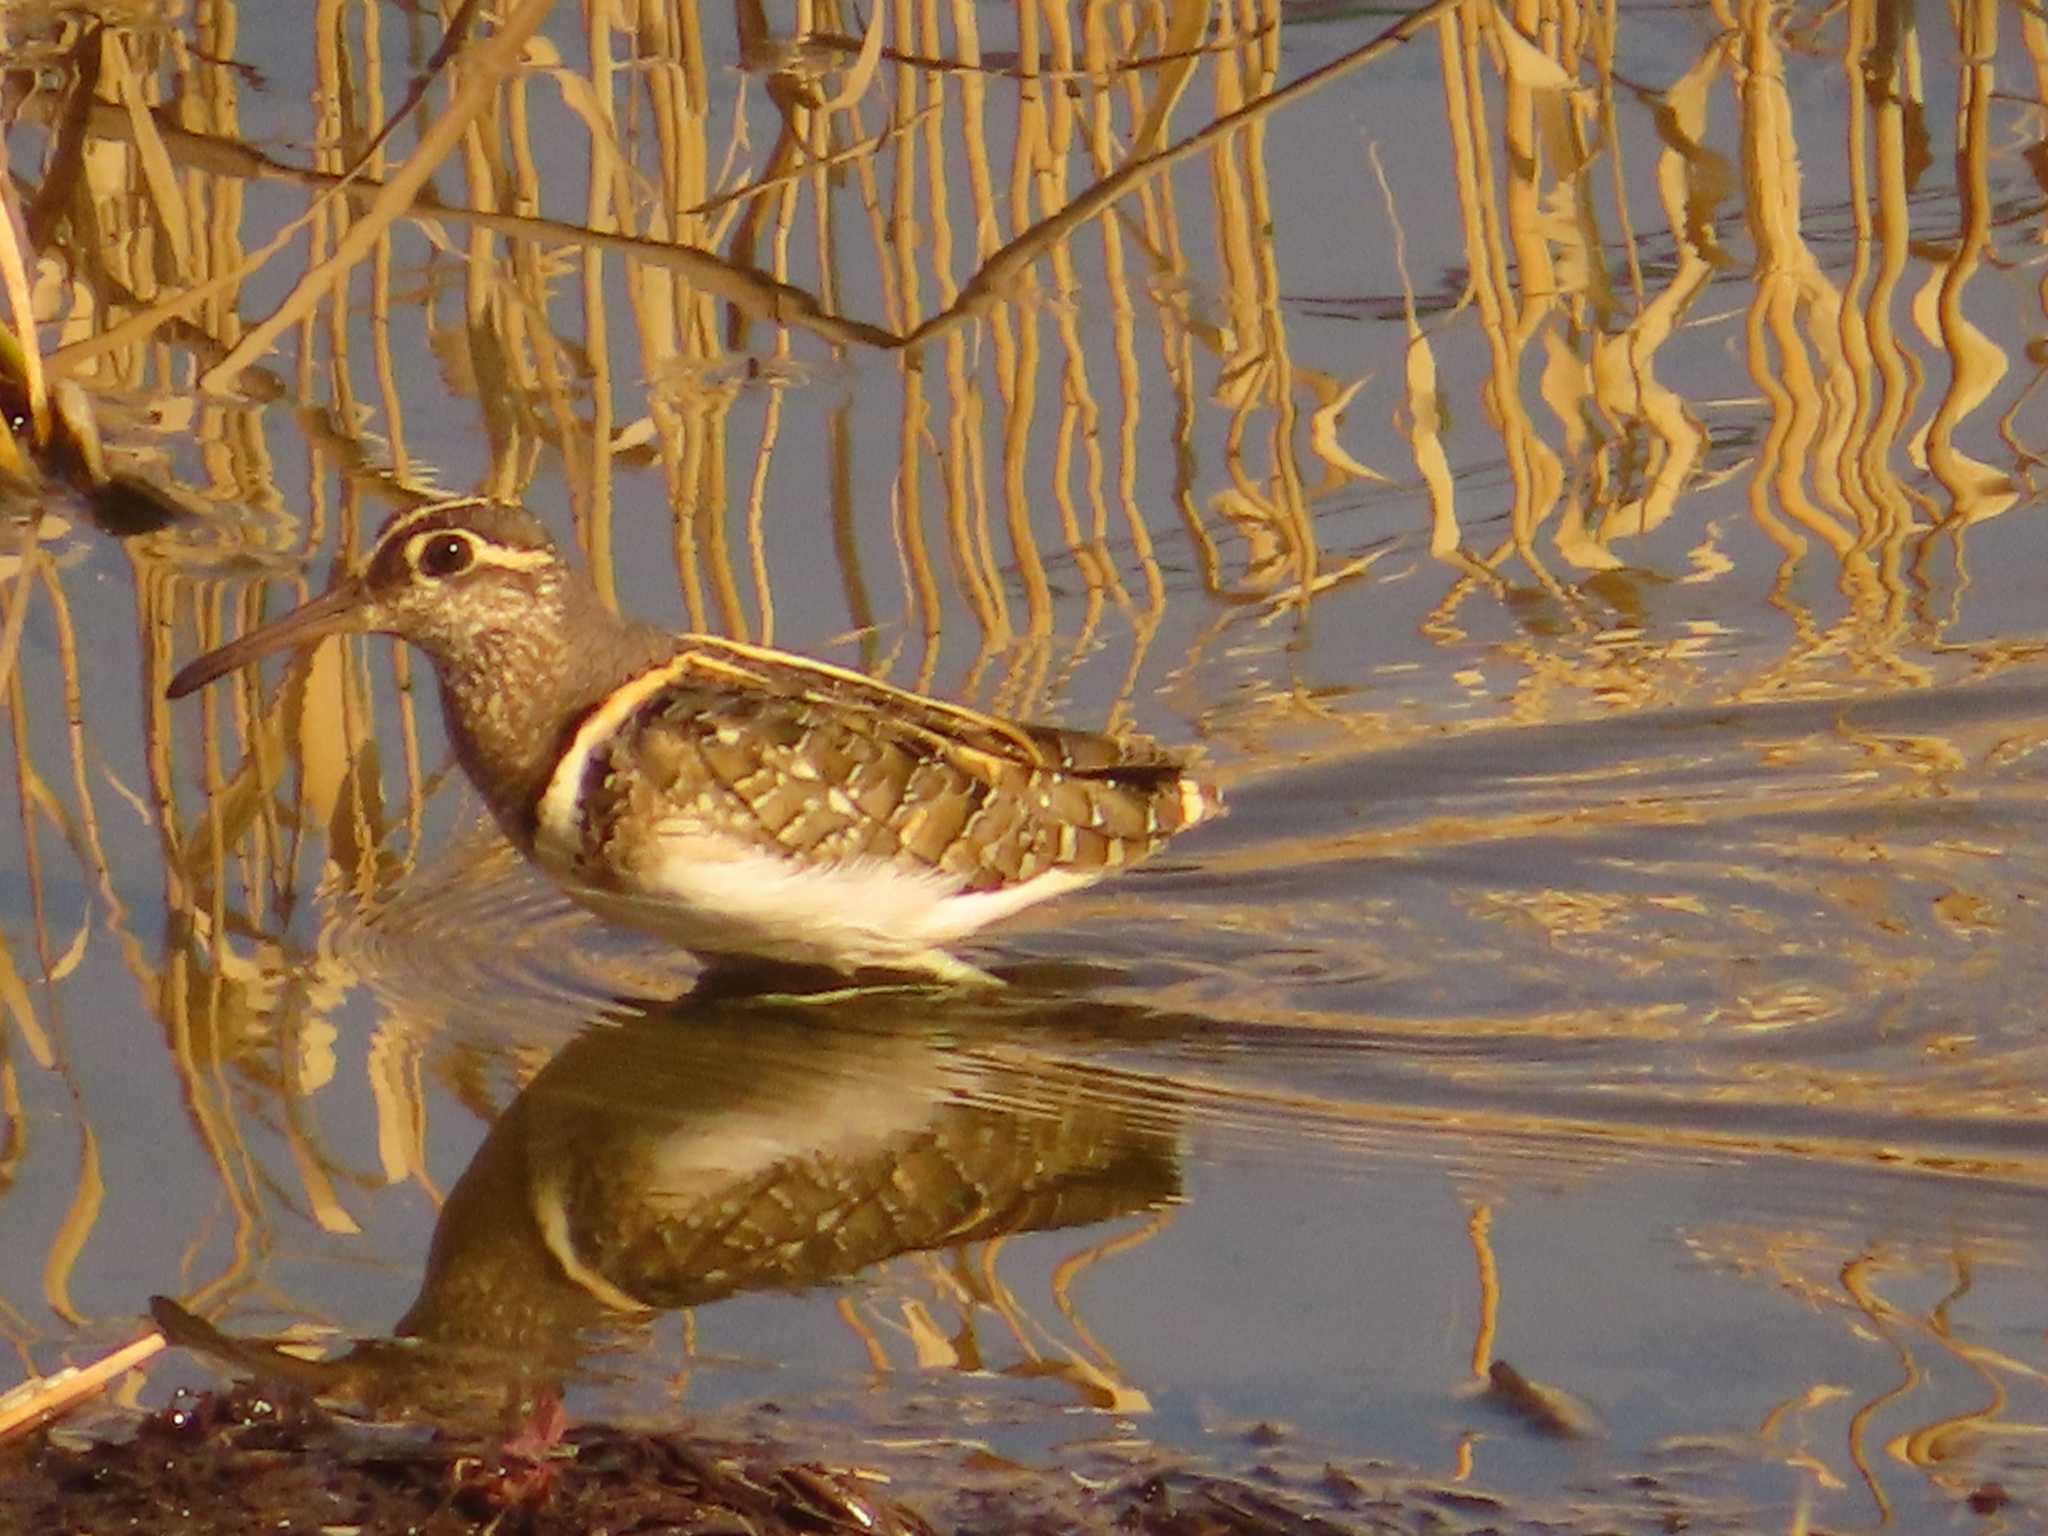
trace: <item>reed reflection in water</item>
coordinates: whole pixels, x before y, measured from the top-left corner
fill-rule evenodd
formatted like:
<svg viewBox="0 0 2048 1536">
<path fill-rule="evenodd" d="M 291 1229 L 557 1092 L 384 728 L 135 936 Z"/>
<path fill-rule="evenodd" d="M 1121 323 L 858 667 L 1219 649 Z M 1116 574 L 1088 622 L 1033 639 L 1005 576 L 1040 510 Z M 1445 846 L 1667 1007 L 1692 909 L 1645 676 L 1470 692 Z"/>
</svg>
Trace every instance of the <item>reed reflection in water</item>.
<svg viewBox="0 0 2048 1536">
<path fill-rule="evenodd" d="M 1056 1358 L 1162 1438 L 1214 1449 L 1233 1416 L 1287 1413 L 1335 1441 L 1533 1490 L 1556 1478 L 1498 1403 L 1460 1397 L 1501 1359 L 1593 1407 L 1630 1471 L 1706 1437 L 1753 1525 L 1932 1518 L 1985 1478 L 2039 1497 L 2041 1237 L 2043 744 L 2041 142 L 2048 30 L 2027 5 L 1424 6 L 1389 32 L 1315 4 L 717 8 L 522 2 L 490 18 L 361 5 L 278 24 L 252 8 L 0 11 L 0 103 L 51 424 L 10 426 L 0 641 L 18 812 L 0 839 L 1 1328 L 34 1369 L 122 1333 L 152 1291 L 241 1334 L 308 1317 L 369 1337 L 403 1314 L 431 1214 L 455 1226 L 471 1153 L 515 1138 L 531 1093 L 605 1036 L 563 1043 L 607 996 L 679 994 L 688 968 L 569 922 L 480 835 L 410 661 L 382 643 L 335 645 L 174 717 L 160 695 L 176 665 L 317 589 L 393 508 L 452 491 L 522 499 L 560 520 L 622 608 L 810 653 L 997 711 L 1201 742 L 1229 781 L 1234 815 L 1182 858 L 998 935 L 989 964 L 1071 967 L 1058 991 L 1105 1011 L 1005 1050 L 1121 1114 L 1193 1197 L 1168 1233 L 1097 1269 L 1105 1294 Z M 1134 1290 L 1201 1323 L 1202 1350 L 1155 1347 Z M 35 421 L 28 362 L 5 364 L 9 423 Z"/>
</svg>

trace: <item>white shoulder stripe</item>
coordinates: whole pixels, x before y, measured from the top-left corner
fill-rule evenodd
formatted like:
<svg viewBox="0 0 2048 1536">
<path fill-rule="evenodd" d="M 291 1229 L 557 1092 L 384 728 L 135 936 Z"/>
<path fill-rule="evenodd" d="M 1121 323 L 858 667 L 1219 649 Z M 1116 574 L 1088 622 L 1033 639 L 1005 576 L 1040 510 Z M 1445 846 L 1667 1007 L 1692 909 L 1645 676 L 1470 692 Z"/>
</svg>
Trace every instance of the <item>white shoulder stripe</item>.
<svg viewBox="0 0 2048 1536">
<path fill-rule="evenodd" d="M 688 656 L 680 656 L 624 683 L 602 702 L 581 724 L 553 771 L 537 809 L 535 853 L 545 862 L 560 867 L 572 867 L 582 846 L 583 825 L 581 793 L 591 757 L 650 696 L 674 682 L 687 668 Z"/>
</svg>

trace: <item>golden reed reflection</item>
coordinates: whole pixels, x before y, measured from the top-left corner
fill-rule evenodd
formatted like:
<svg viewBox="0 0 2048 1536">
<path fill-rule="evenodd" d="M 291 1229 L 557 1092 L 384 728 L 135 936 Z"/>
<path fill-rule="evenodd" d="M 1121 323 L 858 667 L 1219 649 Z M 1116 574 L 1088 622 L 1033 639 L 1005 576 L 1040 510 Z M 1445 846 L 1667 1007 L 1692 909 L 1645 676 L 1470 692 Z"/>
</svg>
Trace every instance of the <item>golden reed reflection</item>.
<svg viewBox="0 0 2048 1536">
<path fill-rule="evenodd" d="M 2036 1407 L 2048 1385 L 2048 1370 L 1975 1338 L 1970 1313 L 1980 1277 L 1997 1286 L 2007 1274 L 2023 1274 L 2031 1261 L 2023 1244 L 1981 1238 L 1949 1247 L 1889 1244 L 1853 1253 L 1847 1260 L 1812 1232 L 1728 1223 L 1687 1233 L 1688 1245 L 1703 1262 L 1782 1289 L 1837 1323 L 1855 1344 L 1879 1349 L 1891 1358 L 1890 1383 L 1864 1397 L 1835 1382 L 1817 1379 L 1775 1404 L 1757 1427 L 1752 1443 L 1726 1447 L 1742 1454 L 1754 1449 L 1806 1471 L 1823 1492 L 1861 1485 L 1880 1524 L 1895 1519 L 1897 1491 L 1886 1476 L 1886 1464 L 1913 1468 L 1958 1501 L 1982 1497 L 1983 1452 L 1988 1445 L 2033 1445 L 2044 1431 Z"/>
<path fill-rule="evenodd" d="M 691 626 L 774 636 L 773 468 L 795 453 L 786 403 L 816 376 L 814 344 L 899 357 L 900 427 L 889 534 L 902 575 L 900 616 L 881 618 L 849 474 L 834 473 L 835 554 L 865 662 L 886 672 L 912 642 L 911 684 L 930 685 L 949 631 L 976 648 L 966 685 L 1005 709 L 1041 709 L 1120 614 L 1133 689 L 1171 590 L 1158 541 L 1171 532 L 1216 600 L 1302 607 L 1369 564 L 1328 544 L 1316 514 L 1377 477 L 1346 444 L 1345 417 L 1384 397 L 1431 504 L 1431 546 L 1452 571 L 1429 631 L 1449 639 L 1470 596 L 1527 579 L 1582 612 L 1576 581 L 1619 569 L 1706 473 L 1744 476 L 1756 525 L 1782 553 L 1775 593 L 1799 634 L 1757 696 L 1836 656 L 1916 682 L 1906 577 L 1936 523 L 1951 536 L 2017 502 L 2032 450 L 1989 465 L 1960 446 L 1972 418 L 1995 405 L 2010 439 L 2005 360 L 1966 302 L 1999 233 L 2026 216 L 1992 199 L 2000 9 L 1980 3 L 1957 17 L 1962 230 L 1909 305 L 1928 352 L 1915 355 L 1892 321 L 1915 232 L 1909 193 L 1928 156 L 1923 55 L 1911 9 L 1864 2 L 1842 13 L 1846 211 L 1806 207 L 1782 41 L 1822 47 L 1817 17 L 1745 7 L 1668 83 L 1622 77 L 1620 20 L 1592 10 L 1435 5 L 1292 83 L 1280 83 L 1281 14 L 1181 5 L 1152 14 L 1020 6 L 1010 49 L 987 61 L 975 15 L 878 11 L 858 40 L 830 10 L 787 38 L 741 7 L 736 92 L 714 93 L 696 6 L 592 7 L 584 33 L 550 30 L 544 5 L 422 61 L 390 59 L 378 24 L 320 38 L 313 165 L 295 169 L 238 140 L 233 9 L 198 19 L 187 50 L 151 32 L 49 30 L 43 58 L 69 70 L 29 94 L 23 117 L 47 125 L 46 167 L 26 223 L 51 376 L 155 397 L 154 416 L 121 450 L 160 463 L 151 432 L 192 433 L 209 473 L 184 491 L 244 515 L 137 548 L 152 568 L 205 574 L 229 551 L 281 565 L 356 549 L 364 507 L 425 493 L 437 471 L 408 450 L 423 338 L 436 375 L 478 407 L 490 450 L 479 488 L 517 499 L 555 462 L 599 580 L 613 582 L 616 472 L 651 457 L 667 488 L 681 601 Z M 1464 326 L 1420 326 L 1409 294 L 1406 381 L 1393 390 L 1296 364 L 1274 229 L 1293 211 L 1275 197 L 1265 146 L 1274 111 L 1421 37 L 1434 37 L 1467 277 L 1434 300 L 1469 308 L 1489 361 L 1477 401 L 1510 484 L 1506 540 L 1477 546 L 1444 452 L 1437 349 L 1462 343 Z M 1622 659 L 1532 642 L 1515 654 L 1521 715 L 1542 719 L 1566 697 L 1654 699 L 1686 641 Z M 1726 318 L 1694 312 L 1748 250 L 1744 353 L 1756 401 L 1685 395 L 1659 380 L 1660 362 Z M 335 785 L 373 716 L 352 695 L 314 697 L 300 739 Z M 258 400 L 287 390 L 320 409 L 303 484 L 280 480 Z M 141 614 L 145 635 L 220 639 L 216 603 L 171 579 Z M 553 216 L 539 146 L 554 132 L 587 145 L 580 220 Z M 228 302 L 235 284 L 278 269 L 301 233 L 311 255 L 287 302 L 251 321 Z M 1792 574 L 1816 547 L 1830 552 L 1848 608 L 1831 626 L 1809 611 Z M 310 194 L 297 222 L 246 244 L 248 189 L 281 182 Z M 397 303 L 391 276 L 423 242 L 457 291 Z M 1656 198 L 1636 207 L 1624 153 L 1638 124 L 1657 136 Z M 1057 618 L 1046 545 L 1054 530 L 1086 602 Z M 1165 428 L 1171 492 L 1140 491 L 1159 455 L 1139 435 L 1148 414 Z M 293 326 L 306 343 L 295 387 L 266 355 Z M 1207 201 L 1191 223 L 1179 168 L 1205 152 Z M 429 138 L 393 165 L 391 124 L 425 113 Z M 1712 527 L 1692 552 L 1707 581 L 1733 570 Z M 1204 75 L 1215 107 L 1207 123 L 1173 136 Z M 1740 412 L 1720 438 L 1757 445 L 1743 461 L 1710 452 L 1716 418 Z M 1846 272 L 1808 229 L 1854 229 Z M 1098 302 L 1111 311 L 1110 344 L 1094 346 L 1079 317 Z M 407 783 L 421 779 L 414 722 L 400 709 Z M 575 261 L 581 305 L 565 310 L 557 252 Z M 468 199 L 421 191 L 435 172 L 461 173 Z M 2042 67 L 2038 22 L 2022 20 L 2018 56 Z M 196 393 L 164 370 L 180 354 L 203 370 Z M 773 124 L 772 145 L 749 163 L 753 114 Z M 1189 478 L 1214 441 L 1225 483 Z M 1951 381 L 1930 415 L 1921 397 L 1937 366 Z M 90 250 L 62 237 L 87 221 L 106 238 Z M 1198 236 L 1214 249 L 1214 287 L 1189 248 Z M 349 814 L 375 838 L 381 815 L 355 800 Z M 827 428 L 835 466 L 847 455 L 845 421 Z M 1141 318 L 1164 368 L 1137 359 Z M 243 626 L 261 597 L 238 582 Z M 1177 531 L 1146 516 L 1170 501 Z"/>
<path fill-rule="evenodd" d="M 877 1373 L 954 1368 L 1060 1380 L 1083 1404 L 1143 1412 L 1146 1396 L 1084 1324 L 1072 1290 L 1078 1273 L 1150 1238 L 1180 1193 L 1176 1131 L 1034 1072 L 1028 1048 L 987 1055 L 1017 1024 L 996 1008 L 903 995 L 870 997 L 836 1009 L 761 1000 L 698 1000 L 598 1021 L 543 1064 L 504 1108 L 441 1206 L 417 1296 L 387 1342 L 369 1341 L 321 1363 L 223 1336 L 182 1308 L 159 1308 L 175 1339 L 378 1412 L 454 1411 L 516 1401 L 572 1372 L 608 1329 L 648 1330 L 660 1315 L 749 1291 L 802 1289 L 864 1277 L 839 1305 Z M 997 1255 L 1013 1235 L 1056 1230 L 1075 1235 L 1052 1286 L 1065 1329 L 1036 1314 L 1002 1276 Z M 228 1300 L 212 1287 L 190 1305 L 211 1309 Z"/>
</svg>

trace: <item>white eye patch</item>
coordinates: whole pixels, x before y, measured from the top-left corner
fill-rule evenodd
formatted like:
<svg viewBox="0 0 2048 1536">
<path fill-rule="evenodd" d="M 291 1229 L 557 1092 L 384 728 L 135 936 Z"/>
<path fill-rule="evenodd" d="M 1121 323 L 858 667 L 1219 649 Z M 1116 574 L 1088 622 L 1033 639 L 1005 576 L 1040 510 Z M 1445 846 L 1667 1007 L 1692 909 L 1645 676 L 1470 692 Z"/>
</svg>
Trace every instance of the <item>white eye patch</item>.
<svg viewBox="0 0 2048 1536">
<path fill-rule="evenodd" d="M 405 545 L 404 556 L 407 567 L 431 576 L 455 574 L 473 564 L 516 570 L 540 569 L 557 563 L 554 554 L 546 550 L 509 548 L 489 542 L 465 531 L 443 528 L 414 534 Z M 428 546 L 447 539 L 458 539 L 467 545 L 468 562 L 436 571 L 425 557 Z"/>
</svg>

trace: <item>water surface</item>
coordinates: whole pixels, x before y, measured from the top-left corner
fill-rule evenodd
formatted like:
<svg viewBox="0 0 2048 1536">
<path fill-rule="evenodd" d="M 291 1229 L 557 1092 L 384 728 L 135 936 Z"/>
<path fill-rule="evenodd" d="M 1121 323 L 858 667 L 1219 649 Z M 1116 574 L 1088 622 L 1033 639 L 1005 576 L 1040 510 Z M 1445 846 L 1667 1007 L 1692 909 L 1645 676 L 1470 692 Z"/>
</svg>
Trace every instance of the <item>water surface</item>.
<svg viewBox="0 0 2048 1536">
<path fill-rule="evenodd" d="M 284 26 L 267 10 L 131 15 L 92 35 L 66 9 L 0 6 L 41 343 L 98 419 L 110 467 L 180 514 L 156 528 L 53 478 L 10 502 L 5 675 L 16 813 L 0 831 L 0 1321 L 26 1374 L 127 1338 L 154 1293 L 239 1338 L 297 1337 L 326 1358 L 321 1385 L 378 1411 L 458 1415 L 511 1382 L 562 1381 L 574 1413 L 674 1420 L 770 1400 L 845 1421 L 876 1460 L 938 1488 L 986 1452 L 1089 1474 L 1135 1443 L 1264 1478 L 1306 1508 L 1333 1500 L 1327 1465 L 1484 1491 L 1567 1528 L 2027 1528 L 2047 1506 L 2048 1046 L 2048 616 L 2041 500 L 2043 24 L 2023 7 L 1856 4 L 1844 7 L 1444 8 L 1377 53 L 1380 19 L 1324 6 L 899 7 L 864 16 L 667 6 L 505 9 L 540 30 L 502 57 L 485 28 L 443 62 L 424 12 L 362 4 Z M 998 999 L 883 993 L 829 1008 L 689 999 L 689 960 L 598 929 L 518 864 L 451 763 L 422 663 L 361 640 L 166 705 L 178 664 L 324 586 L 399 505 L 449 491 L 518 497 L 550 518 L 627 610 L 814 654 L 986 708 L 1200 747 L 1232 809 L 1125 879 L 1028 914 L 973 952 L 1016 982 Z M 1503 1361 L 1568 1410 L 1571 1436 L 1486 1379 Z M 145 1404 L 220 1367 L 177 1355 L 125 1389 Z"/>
</svg>

